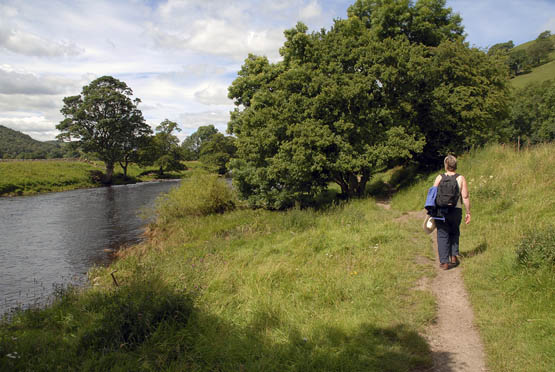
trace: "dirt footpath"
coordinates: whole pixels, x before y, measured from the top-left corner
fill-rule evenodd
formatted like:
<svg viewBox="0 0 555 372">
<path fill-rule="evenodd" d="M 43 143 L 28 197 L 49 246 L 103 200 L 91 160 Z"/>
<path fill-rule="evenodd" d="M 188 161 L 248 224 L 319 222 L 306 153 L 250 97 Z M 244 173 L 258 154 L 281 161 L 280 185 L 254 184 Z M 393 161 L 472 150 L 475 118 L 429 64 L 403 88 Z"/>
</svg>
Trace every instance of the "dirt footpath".
<svg viewBox="0 0 555 372">
<path fill-rule="evenodd" d="M 435 295 L 437 302 L 437 317 L 434 323 L 428 327 L 424 335 L 431 349 L 433 358 L 433 367 L 428 371 L 447 372 L 477 372 L 486 371 L 485 358 L 482 341 L 474 324 L 474 318 L 468 295 L 464 287 L 460 266 L 464 266 L 464 260 L 458 267 L 447 270 L 440 270 L 437 255 L 437 235 L 435 230 L 431 235 L 433 239 L 433 247 L 436 257 L 435 263 L 422 257 L 419 262 L 424 259 L 436 268 L 438 275 L 419 284 L 419 289 L 429 290 Z M 410 215 L 423 221 L 426 212 L 421 211 Z"/>
</svg>

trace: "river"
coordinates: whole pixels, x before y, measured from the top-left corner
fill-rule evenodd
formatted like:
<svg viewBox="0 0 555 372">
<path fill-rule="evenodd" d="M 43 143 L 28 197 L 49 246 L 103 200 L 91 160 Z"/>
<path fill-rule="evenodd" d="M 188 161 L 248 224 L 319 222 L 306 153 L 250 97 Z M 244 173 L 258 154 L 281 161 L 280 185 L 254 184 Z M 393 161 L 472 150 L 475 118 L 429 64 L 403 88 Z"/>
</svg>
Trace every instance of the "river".
<svg viewBox="0 0 555 372">
<path fill-rule="evenodd" d="M 112 252 L 123 246 L 137 243 L 141 240 L 144 227 L 147 222 L 141 214 L 153 206 L 157 196 L 178 185 L 178 181 L 142 183 L 102 188 L 84 189 L 22 197 L 0 198 L 0 316 L 15 307 L 25 307 L 35 304 L 44 304 L 57 286 L 86 282 L 86 272 L 94 265 L 105 265 L 111 262 Z"/>
</svg>

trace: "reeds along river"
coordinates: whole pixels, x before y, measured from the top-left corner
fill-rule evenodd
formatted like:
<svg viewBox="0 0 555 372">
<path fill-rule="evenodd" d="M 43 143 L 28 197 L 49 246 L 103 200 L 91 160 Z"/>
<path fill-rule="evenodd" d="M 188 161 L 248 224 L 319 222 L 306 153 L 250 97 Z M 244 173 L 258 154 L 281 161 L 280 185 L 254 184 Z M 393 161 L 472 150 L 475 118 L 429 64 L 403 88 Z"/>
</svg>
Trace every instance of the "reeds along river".
<svg viewBox="0 0 555 372">
<path fill-rule="evenodd" d="M 155 199 L 161 194 L 178 185 L 177 181 L 143 183 L 105 188 L 86 189 L 24 197 L 0 198 L 0 315 L 15 307 L 25 307 L 35 304 L 43 304 L 52 293 L 57 286 L 73 283 L 85 283 L 86 273 L 93 265 L 104 265 L 110 262 L 111 252 L 122 246 L 139 242 L 146 222 L 141 212 L 154 205 Z"/>
</svg>

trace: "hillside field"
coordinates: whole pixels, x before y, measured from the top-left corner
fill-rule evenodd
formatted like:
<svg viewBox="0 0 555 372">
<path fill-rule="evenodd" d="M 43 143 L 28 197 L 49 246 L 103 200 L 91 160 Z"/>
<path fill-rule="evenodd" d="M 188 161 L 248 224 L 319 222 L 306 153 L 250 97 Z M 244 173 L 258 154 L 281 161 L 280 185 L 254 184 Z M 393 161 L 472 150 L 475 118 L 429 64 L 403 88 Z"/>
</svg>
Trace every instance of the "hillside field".
<svg viewBox="0 0 555 372">
<path fill-rule="evenodd" d="M 517 76 L 510 80 L 511 84 L 514 88 L 522 88 L 529 84 L 534 82 L 537 83 L 549 80 L 555 79 L 555 51 L 549 54 L 549 58 L 550 62 L 547 63 L 534 68 L 532 68 L 531 72 Z M 527 49 L 534 41 L 529 41 L 529 42 L 518 45 L 513 50 Z M 555 42 L 555 35 L 551 35 L 551 39 Z"/>
</svg>

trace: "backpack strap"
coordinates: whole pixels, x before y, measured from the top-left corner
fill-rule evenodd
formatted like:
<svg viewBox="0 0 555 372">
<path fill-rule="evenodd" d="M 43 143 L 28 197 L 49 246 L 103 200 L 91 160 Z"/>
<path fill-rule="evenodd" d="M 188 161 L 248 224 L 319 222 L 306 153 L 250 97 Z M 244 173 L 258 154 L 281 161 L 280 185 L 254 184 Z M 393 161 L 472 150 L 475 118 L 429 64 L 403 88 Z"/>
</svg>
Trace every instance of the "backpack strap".
<svg viewBox="0 0 555 372">
<path fill-rule="evenodd" d="M 454 175 L 450 176 L 446 175 L 448 174 L 443 173 L 441 174 L 442 180 L 446 177 L 455 177 L 456 180 L 460 175 L 461 174 L 455 173 Z"/>
</svg>

